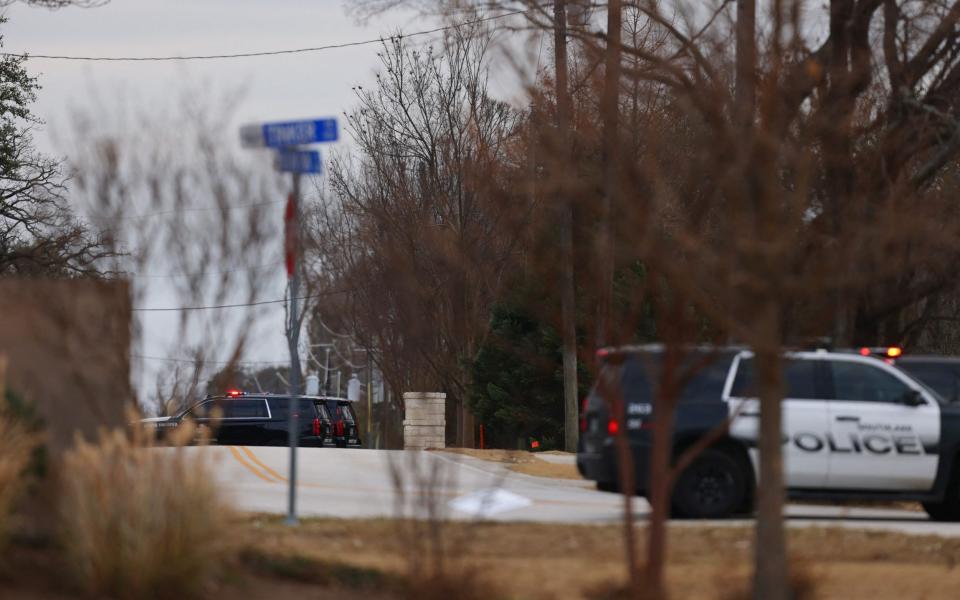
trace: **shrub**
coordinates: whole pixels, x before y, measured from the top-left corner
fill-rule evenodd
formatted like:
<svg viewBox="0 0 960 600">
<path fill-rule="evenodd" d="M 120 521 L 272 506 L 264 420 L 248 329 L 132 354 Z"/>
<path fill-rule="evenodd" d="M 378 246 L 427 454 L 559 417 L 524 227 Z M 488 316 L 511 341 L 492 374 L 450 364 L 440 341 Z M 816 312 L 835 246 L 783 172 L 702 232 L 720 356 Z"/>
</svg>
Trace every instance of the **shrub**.
<svg viewBox="0 0 960 600">
<path fill-rule="evenodd" d="M 24 472 L 30 460 L 37 443 L 36 435 L 32 433 L 21 423 L 0 410 L 0 547 L 5 544 L 9 530 L 12 510 L 15 501 L 23 489 L 25 482 Z"/>
<path fill-rule="evenodd" d="M 89 593 L 119 598 L 179 598 L 197 596 L 226 559 L 229 512 L 216 487 L 207 462 L 197 448 L 150 448 L 136 440 L 131 441 L 121 432 L 102 433 L 97 443 L 88 443 L 78 438 L 76 447 L 64 457 L 64 491 L 61 507 L 63 542 L 71 569 L 81 586 Z"/>
</svg>

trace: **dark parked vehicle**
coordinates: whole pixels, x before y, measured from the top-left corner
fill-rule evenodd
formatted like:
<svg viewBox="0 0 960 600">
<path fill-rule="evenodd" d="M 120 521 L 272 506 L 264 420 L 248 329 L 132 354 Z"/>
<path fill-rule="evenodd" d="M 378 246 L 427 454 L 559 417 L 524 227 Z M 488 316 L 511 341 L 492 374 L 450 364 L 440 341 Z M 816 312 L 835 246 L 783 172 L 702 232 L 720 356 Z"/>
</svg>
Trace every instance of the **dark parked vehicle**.
<svg viewBox="0 0 960 600">
<path fill-rule="evenodd" d="M 209 428 L 212 443 L 227 445 L 284 446 L 290 441 L 288 432 L 291 400 L 289 395 L 253 394 L 232 391 L 223 396 L 210 396 L 175 416 L 141 420 L 145 426 L 156 427 L 159 437 L 188 420 L 195 422 L 200 428 Z M 318 398 L 309 396 L 296 396 L 299 421 L 299 446 L 320 447 L 334 443 L 333 425 L 318 403 Z"/>
<path fill-rule="evenodd" d="M 960 401 L 960 358 L 956 357 L 934 356 L 903 356 L 895 360 L 894 364 L 935 391 L 948 402 L 954 403 Z"/>
<path fill-rule="evenodd" d="M 960 403 L 946 403 L 939 395 L 892 363 L 863 353 L 819 351 L 783 353 L 784 398 L 782 403 L 783 473 L 788 497 L 825 500 L 904 500 L 921 502 L 932 519 L 960 521 Z M 673 439 L 674 456 L 728 421 L 728 430 L 677 476 L 670 507 L 676 516 L 711 518 L 749 511 L 758 475 L 757 447 L 760 409 L 755 390 L 753 353 L 730 347 L 685 349 L 678 372 L 683 374 L 683 387 L 678 391 Z M 606 381 L 619 381 L 624 405 L 621 413 L 613 415 L 595 387 L 585 402 L 577 464 L 580 473 L 606 491 L 620 487 L 614 441 L 616 433 L 625 431 L 632 452 L 638 493 L 646 496 L 649 485 L 652 430 L 657 417 L 654 401 L 662 378 L 663 347 L 637 346 L 605 350 L 602 369 Z"/>
<path fill-rule="evenodd" d="M 858 350 L 861 355 L 878 357 L 906 372 L 936 392 L 946 401 L 951 403 L 960 401 L 960 357 L 952 356 L 928 355 L 912 355 L 904 353 L 902 348 L 895 347 L 865 347 Z"/>
<path fill-rule="evenodd" d="M 356 414 L 353 406 L 353 402 L 345 398 L 339 397 L 323 397 L 316 402 L 327 414 L 332 426 L 332 442 L 337 447 L 361 447 L 361 442 Z"/>
</svg>

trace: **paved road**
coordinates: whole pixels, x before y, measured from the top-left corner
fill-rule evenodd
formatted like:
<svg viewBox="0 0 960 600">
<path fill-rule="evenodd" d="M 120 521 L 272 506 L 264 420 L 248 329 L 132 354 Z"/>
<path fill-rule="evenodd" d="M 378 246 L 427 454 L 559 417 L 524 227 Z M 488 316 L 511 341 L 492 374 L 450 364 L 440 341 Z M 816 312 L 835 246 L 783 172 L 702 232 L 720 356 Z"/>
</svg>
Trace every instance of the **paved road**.
<svg viewBox="0 0 960 600">
<path fill-rule="evenodd" d="M 544 478 L 515 473 L 501 464 L 445 452 L 412 452 L 342 449 L 300 449 L 299 454 L 299 515 L 351 518 L 422 515 L 431 504 L 450 518 L 579 523 L 617 523 L 622 513 L 622 498 L 618 495 L 595 491 L 589 482 Z M 282 514 L 286 512 L 288 452 L 285 448 L 255 447 L 213 447 L 187 449 L 213 459 L 218 480 L 240 510 Z M 836 526 L 955 536 L 960 536 L 960 524 L 933 523 L 923 513 L 904 510 L 861 508 L 791 504 L 787 510 L 790 526 Z M 635 501 L 635 513 L 642 519 L 650 509 L 644 500 Z M 724 525 L 746 525 L 752 521 L 745 519 L 713 522 Z M 678 521 L 678 527 L 697 523 Z M 403 499 L 395 492 L 403 489 Z"/>
</svg>

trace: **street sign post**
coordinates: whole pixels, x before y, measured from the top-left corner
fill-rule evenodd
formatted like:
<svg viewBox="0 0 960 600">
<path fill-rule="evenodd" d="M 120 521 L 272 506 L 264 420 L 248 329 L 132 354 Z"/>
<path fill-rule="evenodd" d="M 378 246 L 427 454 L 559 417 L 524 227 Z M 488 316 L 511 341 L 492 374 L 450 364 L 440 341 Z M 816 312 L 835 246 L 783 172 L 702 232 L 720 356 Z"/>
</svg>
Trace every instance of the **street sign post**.
<svg viewBox="0 0 960 600">
<path fill-rule="evenodd" d="M 300 179 L 303 174 L 319 174 L 322 170 L 320 152 L 297 147 L 311 144 L 336 141 L 338 137 L 337 120 L 332 118 L 247 125 L 239 129 L 243 147 L 264 147 L 276 149 L 275 166 L 279 171 L 292 173 L 292 188 L 284 214 L 285 260 L 288 278 L 289 296 L 289 309 L 286 333 L 291 358 L 289 422 L 288 436 L 290 448 L 288 507 L 287 524 L 296 525 L 297 448 L 299 439 L 299 400 L 301 376 L 298 346 L 299 342 L 300 316 L 298 309 L 298 299 L 300 283 L 298 264 L 300 260 L 301 245 L 300 226 Z"/>
</svg>

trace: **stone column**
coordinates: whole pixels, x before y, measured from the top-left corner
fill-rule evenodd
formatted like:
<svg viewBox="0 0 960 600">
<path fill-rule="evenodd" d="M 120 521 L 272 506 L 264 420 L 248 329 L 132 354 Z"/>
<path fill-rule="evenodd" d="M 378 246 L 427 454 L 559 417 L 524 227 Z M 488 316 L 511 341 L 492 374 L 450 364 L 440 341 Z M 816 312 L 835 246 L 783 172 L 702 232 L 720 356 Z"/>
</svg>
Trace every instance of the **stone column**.
<svg viewBox="0 0 960 600">
<path fill-rule="evenodd" d="M 431 448 L 445 448 L 445 405 L 446 393 L 412 392 L 403 393 L 405 412 L 403 424 L 404 434 L 404 449 L 412 449 L 421 450 Z"/>
</svg>

